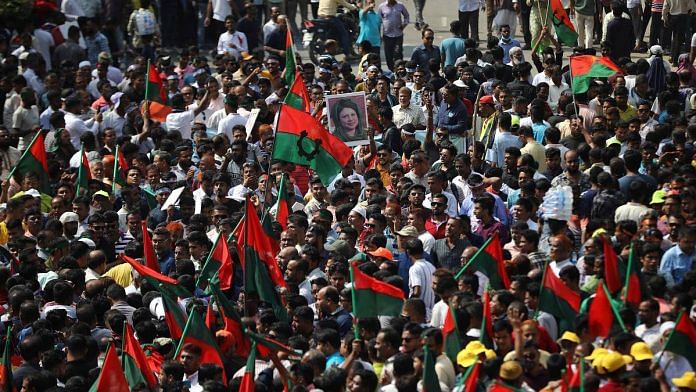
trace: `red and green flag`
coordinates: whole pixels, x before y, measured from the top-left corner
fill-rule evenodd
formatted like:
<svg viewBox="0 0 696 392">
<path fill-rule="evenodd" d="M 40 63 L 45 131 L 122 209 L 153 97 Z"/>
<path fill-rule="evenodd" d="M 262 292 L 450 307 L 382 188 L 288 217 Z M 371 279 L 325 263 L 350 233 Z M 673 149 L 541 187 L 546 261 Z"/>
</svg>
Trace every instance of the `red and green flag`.
<svg viewBox="0 0 696 392">
<path fill-rule="evenodd" d="M 276 139 L 274 145 L 273 158 L 309 167 L 318 175 L 324 185 L 328 185 L 332 179 L 336 176 L 352 157 L 352 149 L 322 126 L 311 114 L 284 104 L 280 108 L 278 116 Z"/>
<path fill-rule="evenodd" d="M 664 351 L 669 351 L 682 356 L 688 360 L 693 370 L 696 369 L 696 350 L 693 349 L 696 347 L 696 326 L 692 320 L 688 316 L 685 312 L 681 312 L 677 320 L 675 327 L 671 333 L 664 347 Z"/>
<path fill-rule="evenodd" d="M 563 6 L 561 0 L 550 0 L 549 15 L 549 20 L 553 23 L 558 41 L 571 47 L 576 45 L 578 37 L 578 34 L 575 29 L 573 24 Z"/>
<path fill-rule="evenodd" d="M 280 183 L 278 187 L 278 191 L 277 200 L 275 207 L 276 214 L 275 215 L 276 221 L 282 226 L 283 230 L 287 230 L 287 218 L 290 212 L 290 207 L 293 202 L 290 198 L 288 194 L 287 183 L 287 177 L 284 173 L 281 178 Z"/>
<path fill-rule="evenodd" d="M 491 301 L 489 292 L 488 287 L 484 292 L 482 297 L 483 315 L 480 331 L 480 340 L 487 348 L 492 349 L 494 348 L 493 339 L 493 332 L 491 306 Z"/>
<path fill-rule="evenodd" d="M 423 390 L 429 392 L 441 392 L 439 378 L 435 370 L 436 359 L 433 353 L 426 344 L 423 347 L 424 352 L 423 375 Z"/>
<path fill-rule="evenodd" d="M 306 86 L 303 79 L 297 70 L 295 75 L 294 80 L 284 100 L 284 103 L 296 109 L 304 111 L 309 113 L 311 110 L 310 106 L 310 102 Z"/>
<path fill-rule="evenodd" d="M 224 329 L 232 334 L 235 338 L 235 355 L 242 357 L 246 357 L 249 353 L 251 342 L 247 335 L 244 332 L 245 329 L 242 323 L 241 318 L 234 305 L 220 289 L 214 278 L 209 287 L 213 297 L 218 307 L 219 312 L 224 324 Z"/>
<path fill-rule="evenodd" d="M 446 314 L 442 330 L 444 346 L 444 350 L 443 350 L 453 363 L 456 363 L 457 354 L 461 351 L 462 347 L 457 321 L 452 307 L 448 305 L 448 310 Z"/>
<path fill-rule="evenodd" d="M 469 269 L 483 273 L 489 279 L 489 283 L 494 290 L 509 289 L 510 283 L 505 267 L 502 247 L 498 232 L 491 237 L 484 244 L 461 270 L 455 275 L 455 279 L 459 279 L 462 274 Z"/>
<path fill-rule="evenodd" d="M 463 375 L 461 385 L 463 386 L 462 391 L 477 391 L 478 382 L 479 378 L 481 363 L 480 361 L 476 361 L 474 365 L 470 366 Z"/>
<path fill-rule="evenodd" d="M 127 256 L 121 255 L 123 260 L 131 265 L 131 267 L 137 271 L 141 278 L 147 279 L 149 281 L 156 287 L 162 285 L 173 292 L 177 296 L 186 298 L 191 296 L 192 294 L 183 287 L 179 285 L 177 281 L 154 270 Z"/>
<path fill-rule="evenodd" d="M 100 373 L 97 379 L 90 389 L 90 392 L 129 392 L 130 388 L 120 362 L 114 345 L 113 344 L 108 347 L 104 361 L 102 365 Z"/>
<path fill-rule="evenodd" d="M 16 391 L 13 381 L 12 362 L 12 344 L 11 327 L 8 327 L 5 338 L 4 347 L 2 355 L 2 365 L 0 368 L 0 389 L 4 392 L 12 392 Z"/>
<path fill-rule="evenodd" d="M 586 92 L 589 88 L 591 78 L 606 78 L 614 75 L 621 70 L 609 57 L 586 55 L 570 56 L 570 72 L 572 79 L 572 93 L 577 94 Z"/>
<path fill-rule="evenodd" d="M 524 390 L 507 384 L 501 380 L 495 380 L 494 382 L 490 384 L 487 390 L 489 392 L 522 392 L 526 390 Z"/>
<path fill-rule="evenodd" d="M 161 294 L 163 307 L 165 312 L 165 321 L 170 332 L 170 336 L 174 339 L 179 339 L 182 335 L 187 322 L 187 317 L 184 311 L 179 304 L 177 300 L 177 295 L 167 286 L 161 284 L 156 286 Z"/>
<path fill-rule="evenodd" d="M 278 266 L 270 239 L 264 231 L 252 202 L 247 196 L 246 203 L 246 210 L 241 234 L 238 238 L 238 245 L 241 250 L 241 261 L 244 272 L 244 293 L 256 293 L 260 300 L 270 304 L 279 320 L 288 320 L 288 315 L 279 292 L 277 288 L 287 287 L 282 272 Z"/>
<path fill-rule="evenodd" d="M 580 310 L 581 300 L 580 294 L 575 292 L 565 285 L 561 279 L 557 277 L 551 268 L 550 264 L 547 264 L 539 295 L 538 304 L 538 309 L 546 312 L 564 321 L 569 325 L 573 325 L 575 318 Z"/>
<path fill-rule="evenodd" d="M 86 153 L 84 151 L 84 147 L 81 143 L 80 154 L 81 160 L 80 165 L 78 169 L 78 173 L 76 193 L 79 195 L 81 189 L 88 190 L 88 181 L 92 179 L 91 168 L 90 170 L 89 163 Z"/>
<path fill-rule="evenodd" d="M 296 75 L 297 68 L 296 61 L 295 51 L 292 36 L 291 29 L 287 29 L 286 35 L 285 52 L 285 60 L 284 79 L 288 87 L 289 86 L 293 86 Z"/>
<path fill-rule="evenodd" d="M 223 381 L 226 385 L 225 366 L 215 338 L 205 324 L 203 320 L 197 311 L 193 310 L 190 314 L 177 348 L 175 356 L 178 359 L 184 345 L 191 343 L 199 347 L 201 350 L 200 364 L 210 363 L 218 365 L 222 369 Z"/>
<path fill-rule="evenodd" d="M 199 275 L 197 283 L 199 285 L 206 281 L 210 282 L 213 276 L 217 274 L 221 290 L 227 290 L 232 287 L 233 273 L 233 261 L 229 249 L 227 240 L 223 234 L 219 232 L 213 247 L 208 255 Z"/>
<path fill-rule="evenodd" d="M 242 378 L 238 391 L 241 392 L 255 392 L 255 367 L 257 347 L 255 342 L 253 342 L 251 348 L 250 354 L 247 359 L 246 365 L 245 372 Z"/>
<path fill-rule="evenodd" d="M 588 319 L 590 334 L 595 337 L 607 338 L 610 334 L 616 322 L 625 332 L 625 328 L 621 319 L 618 314 L 618 312 L 611 301 L 606 285 L 602 283 L 598 285 L 596 293 L 589 308 L 588 315 Z"/>
<path fill-rule="evenodd" d="M 640 265 L 635 260 L 636 257 L 633 242 L 630 249 L 626 270 L 622 272 L 624 277 L 623 298 L 624 302 L 632 305 L 638 307 L 641 301 L 646 298 L 647 288 L 640 270 Z"/>
<path fill-rule="evenodd" d="M 145 383 L 152 390 L 156 389 L 157 383 L 157 379 L 150 366 L 150 364 L 143 350 L 138 341 L 135 337 L 131 326 L 126 322 L 123 340 L 122 358 L 121 359 L 123 368 L 125 373 L 125 377 L 129 384 L 134 386 L 141 382 Z"/>
<path fill-rule="evenodd" d="M 619 260 L 609 238 L 603 236 L 604 270 L 604 277 L 607 288 L 611 294 L 616 294 L 623 286 L 620 274 Z"/>
<path fill-rule="evenodd" d="M 162 79 L 159 73 L 153 64 L 148 63 L 148 67 L 145 90 L 145 99 L 151 101 L 157 101 L 163 104 L 167 103 L 167 93 Z"/>
<path fill-rule="evenodd" d="M 113 174 L 112 187 L 112 194 L 115 193 L 116 185 L 118 185 L 122 187 L 126 185 L 126 174 L 129 167 L 125 158 L 119 149 L 119 145 L 117 143 L 115 150 L 115 158 Z"/>
<path fill-rule="evenodd" d="M 287 354 L 290 360 L 296 359 L 297 361 L 301 360 L 301 356 L 290 347 L 266 335 L 258 334 L 249 330 L 245 330 L 246 335 L 257 344 L 257 352 L 260 358 L 264 360 L 269 360 L 273 356 L 277 356 L 277 354 L 281 352 Z"/>
<path fill-rule="evenodd" d="M 572 392 L 584 392 L 584 357 L 582 357 L 578 364 L 578 369 L 567 377 L 569 381 L 565 385 L 565 380 L 562 390 Z M 572 369 L 569 362 L 567 373 L 572 371 Z"/>
<path fill-rule="evenodd" d="M 48 168 L 45 145 L 45 131 L 39 131 L 34 138 L 28 147 L 21 156 L 10 172 L 8 178 L 10 178 L 16 175 L 23 178 L 28 173 L 35 173 L 39 178 L 40 183 L 38 190 L 42 193 L 47 194 L 51 194 L 51 189 L 49 181 Z M 19 179 L 17 182 L 20 183 Z"/>
<path fill-rule="evenodd" d="M 157 258 L 151 238 L 148 230 L 147 223 L 144 219 L 141 223 L 141 228 L 143 240 L 143 245 L 145 264 L 146 266 L 156 272 L 160 272 L 159 264 Z"/>
<path fill-rule="evenodd" d="M 211 331 L 217 331 L 218 327 L 217 317 L 214 308 L 213 310 L 214 302 L 212 298 L 208 302 L 207 308 L 205 316 L 205 324 L 207 328 Z"/>
<path fill-rule="evenodd" d="M 350 271 L 352 282 L 353 310 L 354 316 L 358 318 L 384 316 L 400 316 L 403 305 L 405 299 L 403 291 L 397 287 L 374 278 L 366 274 L 359 269 L 357 261 L 353 261 L 350 267 Z"/>
</svg>

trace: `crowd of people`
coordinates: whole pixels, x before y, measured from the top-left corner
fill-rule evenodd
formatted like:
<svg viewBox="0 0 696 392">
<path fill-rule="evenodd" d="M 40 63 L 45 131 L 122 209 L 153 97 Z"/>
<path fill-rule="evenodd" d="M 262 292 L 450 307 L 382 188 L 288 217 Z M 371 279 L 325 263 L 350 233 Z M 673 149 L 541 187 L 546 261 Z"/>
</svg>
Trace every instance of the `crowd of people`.
<svg viewBox="0 0 696 392">
<path fill-rule="evenodd" d="M 560 1 L 579 32 L 577 47 L 563 47 L 546 23 L 547 1 L 461 0 L 448 37 L 439 37 L 423 18 L 424 0 L 414 0 L 416 17 L 412 24 L 407 4 L 394 0 L 353 3 L 344 0 L 192 1 L 43 0 L 23 22 L 0 29 L 0 306 L 4 352 L 0 383 L 24 391 L 88 391 L 98 377 L 108 347 L 122 348 L 125 324 L 131 326 L 148 359 L 161 391 L 239 391 L 248 358 L 239 355 L 240 338 L 219 321 L 208 323 L 225 366 L 202 362 L 201 347 L 189 342 L 181 348 L 165 318 L 163 292 L 124 261 L 122 255 L 144 262 L 146 249 L 153 248 L 160 272 L 178 282 L 177 301 L 183 314 L 224 314 L 199 275 L 219 238 L 228 238 L 235 279 L 223 295 L 236 306 L 244 329 L 291 347 L 297 355 L 277 351 L 278 360 L 258 357 L 253 368 L 255 391 L 391 392 L 488 390 L 567 391 L 574 378 L 584 391 L 696 391 L 696 362 L 665 347 L 676 326 L 696 324 L 696 161 L 694 155 L 696 101 L 695 36 L 688 45 L 696 5 L 689 1 Z M 327 125 L 326 96 L 365 92 L 366 140 L 353 148 L 353 156 L 330 183 L 307 167 L 274 158 L 274 120 L 289 92 L 286 75 L 295 71 L 305 84 L 312 117 Z M 245 290 L 245 275 L 233 234 L 248 204 L 268 221 L 266 235 L 279 247 L 275 259 L 287 287 L 276 287 L 289 317 L 283 321 L 269 304 Z M 399 316 L 354 317 L 351 267 L 400 289 L 405 299 Z M 626 273 L 634 267 L 641 286 L 639 301 L 628 301 L 627 287 L 610 294 L 619 322 L 604 337 L 593 333 L 588 313 L 606 281 L 609 262 Z M 335 30 L 316 65 L 285 45 L 289 35 L 299 48 L 303 21 L 327 18 Z M 554 274 L 566 289 L 583 299 L 572 323 L 539 307 L 546 273 Z M 580 81 L 568 69 L 568 55 L 606 56 L 621 70 L 610 76 Z M 508 280 L 471 266 L 491 251 L 498 238 L 503 255 L 495 261 L 510 279 L 505 289 L 492 289 L 490 282 Z M 354 43 L 336 15 L 339 6 L 357 14 L 360 32 Z M 424 41 L 404 60 L 404 31 L 414 23 Z M 35 148 L 46 152 L 45 170 L 16 170 Z M 485 5 L 487 38 L 479 42 L 478 15 Z M 456 356 L 444 347 L 452 332 L 459 337 Z M 288 54 L 294 54 L 298 70 L 286 69 Z M 154 390 L 143 382 L 130 385 L 132 391 Z M 290 200 L 287 218 L 280 212 L 280 200 Z M 154 102 L 172 111 L 155 114 Z M 588 83 L 586 91 L 570 89 L 576 83 Z M 516 39 L 518 20 L 524 44 Z"/>
</svg>

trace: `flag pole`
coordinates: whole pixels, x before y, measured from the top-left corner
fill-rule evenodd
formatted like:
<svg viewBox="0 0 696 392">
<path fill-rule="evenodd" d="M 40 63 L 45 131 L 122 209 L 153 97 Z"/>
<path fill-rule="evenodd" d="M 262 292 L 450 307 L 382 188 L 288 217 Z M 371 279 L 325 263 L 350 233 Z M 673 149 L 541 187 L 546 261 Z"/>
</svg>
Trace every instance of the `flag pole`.
<svg viewBox="0 0 696 392">
<path fill-rule="evenodd" d="M 624 305 L 627 303 L 627 299 L 631 273 L 633 261 L 634 251 L 634 245 L 632 241 L 629 253 L 628 262 L 623 290 L 623 297 L 622 301 Z"/>
<path fill-rule="evenodd" d="M 144 101 L 147 102 L 149 95 L 149 83 L 150 67 L 151 63 L 149 58 L 147 61 L 146 77 L 145 90 Z"/>
<path fill-rule="evenodd" d="M 620 316 L 620 315 L 614 306 L 612 302 L 612 297 L 609 293 L 607 289 L 606 285 L 603 281 L 602 284 L 602 288 L 608 300 L 613 313 L 616 319 L 624 332 L 628 331 L 627 330 Z"/>
<path fill-rule="evenodd" d="M 78 167 L 78 174 L 77 181 L 76 196 L 78 196 L 80 192 L 81 188 L 81 180 L 83 173 L 83 151 L 84 143 L 80 142 L 80 163 Z"/>
<path fill-rule="evenodd" d="M 491 242 L 494 237 L 495 236 L 492 236 L 483 244 L 471 258 L 459 271 L 454 277 L 457 281 L 461 276 L 468 268 L 470 265 L 484 249 L 486 249 L 487 245 Z"/>
<path fill-rule="evenodd" d="M 119 160 L 119 146 L 120 145 L 116 144 L 114 157 L 115 157 L 113 172 L 112 183 L 112 195 L 115 195 L 116 185 L 116 178 L 118 170 Z"/>
<path fill-rule="evenodd" d="M 353 262 L 350 266 L 349 271 L 351 282 L 351 296 L 353 309 L 353 313 L 356 314 L 357 304 L 355 290 L 354 268 L 357 266 Z M 357 322 L 357 318 L 356 316 L 353 325 L 353 329 L 355 340 L 359 339 L 359 328 Z"/>
<path fill-rule="evenodd" d="M 274 139 L 272 148 L 268 163 L 268 167 L 266 171 L 267 178 L 264 191 L 262 203 L 262 207 L 263 215 L 261 221 L 265 217 L 266 211 L 266 198 L 268 197 L 268 193 L 270 189 L 271 167 L 271 163 L 274 158 L 274 154 L 276 147 L 276 142 L 275 137 L 277 134 L 278 125 L 280 114 L 283 109 L 283 104 L 282 102 L 279 109 L 274 119 L 273 130 L 273 135 Z"/>
<path fill-rule="evenodd" d="M 244 253 L 247 245 L 248 227 L 248 222 L 249 218 L 248 215 L 249 207 L 248 203 L 252 203 L 250 198 L 247 194 L 245 209 L 243 219 L 244 223 L 244 227 L 242 229 L 243 243 L 242 253 Z M 245 262 L 243 262 L 244 267 L 243 270 L 243 278 L 244 296 L 244 300 L 242 304 L 243 308 L 243 313 L 244 317 L 248 317 L 247 301 L 248 301 L 247 295 L 248 291 L 247 282 L 248 268 L 248 264 Z M 244 256 L 239 254 L 240 260 L 244 260 Z"/>
<path fill-rule="evenodd" d="M 182 333 L 181 338 L 178 345 L 173 358 L 177 358 L 180 352 L 183 347 L 185 339 L 184 339 L 190 327 L 192 318 L 193 316 L 193 312 L 197 312 L 196 311 L 195 309 L 191 309 L 191 312 L 188 317 L 187 322 Z"/>
</svg>

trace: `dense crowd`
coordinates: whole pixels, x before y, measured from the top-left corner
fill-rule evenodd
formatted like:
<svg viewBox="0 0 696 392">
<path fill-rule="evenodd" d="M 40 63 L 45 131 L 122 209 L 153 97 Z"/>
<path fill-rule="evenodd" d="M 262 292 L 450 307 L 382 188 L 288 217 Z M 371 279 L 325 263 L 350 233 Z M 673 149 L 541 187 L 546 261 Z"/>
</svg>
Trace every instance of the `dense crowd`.
<svg viewBox="0 0 696 392">
<path fill-rule="evenodd" d="M 426 0 L 414 0 L 415 19 L 401 1 L 289 0 L 244 1 L 40 0 L 18 21 L 4 17 L 0 34 L 0 296 L 2 361 L 0 380 L 3 390 L 52 391 L 124 390 L 108 378 L 123 371 L 132 391 L 325 391 L 376 392 L 512 390 L 519 391 L 696 391 L 696 262 L 696 93 L 696 33 L 690 41 L 696 7 L 693 0 L 557 1 L 576 26 L 578 47 L 565 47 L 548 14 L 553 1 L 463 0 L 445 6 L 459 11 L 447 37 L 437 37 L 422 15 Z M 317 122 L 340 130 L 364 120 L 364 137 L 331 181 L 274 153 L 277 116 L 288 101 L 294 71 L 306 88 L 305 107 Z M 400 313 L 358 318 L 353 276 L 358 272 L 397 288 L 403 300 Z M 249 273 L 252 257 L 239 235 L 252 213 L 261 221 L 276 262 Z M 286 44 L 302 47 L 304 21 L 327 19 L 332 29 L 315 64 Z M 365 112 L 343 123 L 341 108 L 334 119 L 325 104 L 334 95 L 363 91 Z M 569 70 L 569 55 L 596 56 L 617 68 L 602 77 L 588 78 Z M 228 288 L 207 270 L 209 259 L 225 263 L 217 247 L 225 238 L 232 265 Z M 205 320 L 212 342 L 185 339 L 194 314 Z M 135 336 L 148 362 L 138 370 L 128 366 L 130 336 Z M 404 29 L 419 29 L 423 41 L 404 59 Z M 280 310 L 249 283 L 263 284 L 263 275 L 281 301 Z M 337 13 L 339 7 L 355 19 L 360 31 L 355 38 Z M 478 17 L 485 11 L 487 39 L 479 41 Z M 153 257 L 152 269 L 134 268 L 128 258 L 146 264 Z M 573 305 L 569 316 L 558 308 L 559 298 Z M 112 349 L 127 358 L 113 369 Z M 208 361 L 210 348 L 222 358 L 221 364 Z M 168 317 L 183 313 L 179 331 Z"/>
</svg>

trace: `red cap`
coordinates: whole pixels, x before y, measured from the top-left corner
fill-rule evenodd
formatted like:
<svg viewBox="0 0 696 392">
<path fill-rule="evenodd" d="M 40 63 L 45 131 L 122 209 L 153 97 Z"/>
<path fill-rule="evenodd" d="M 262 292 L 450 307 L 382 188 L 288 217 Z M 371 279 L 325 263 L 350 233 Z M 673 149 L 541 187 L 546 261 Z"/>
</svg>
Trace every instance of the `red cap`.
<svg viewBox="0 0 696 392">
<path fill-rule="evenodd" d="M 488 95 L 487 95 L 480 98 L 479 103 L 481 105 L 485 104 L 489 104 L 494 105 L 494 100 L 492 96 Z"/>
<path fill-rule="evenodd" d="M 393 261 L 393 256 L 391 252 L 387 249 L 383 247 L 382 247 L 375 249 L 377 250 L 370 252 L 366 252 L 370 255 L 376 257 L 381 257 L 386 259 L 390 261 Z"/>
</svg>

